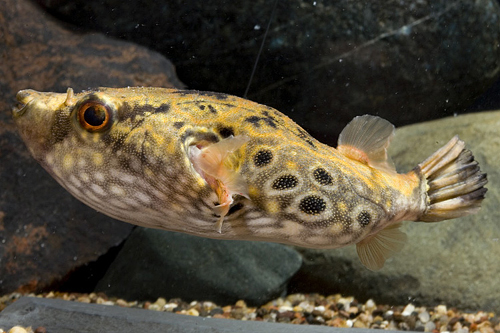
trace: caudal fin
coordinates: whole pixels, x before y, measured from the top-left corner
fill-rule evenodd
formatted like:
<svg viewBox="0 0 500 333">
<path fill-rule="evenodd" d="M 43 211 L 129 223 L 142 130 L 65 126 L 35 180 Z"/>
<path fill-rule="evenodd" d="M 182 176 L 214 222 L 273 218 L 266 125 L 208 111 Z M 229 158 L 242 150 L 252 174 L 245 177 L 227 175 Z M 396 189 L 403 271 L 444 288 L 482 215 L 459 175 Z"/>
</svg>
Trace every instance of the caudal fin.
<svg viewBox="0 0 500 333">
<path fill-rule="evenodd" d="M 481 171 L 470 150 L 465 148 L 465 143 L 456 136 L 445 145 L 423 162 L 417 166 L 427 181 L 427 208 L 423 215 L 419 217 L 418 221 L 431 222 L 435 222 L 459 217 L 478 212 L 487 190 L 484 186 L 487 182 L 487 175 Z"/>
</svg>

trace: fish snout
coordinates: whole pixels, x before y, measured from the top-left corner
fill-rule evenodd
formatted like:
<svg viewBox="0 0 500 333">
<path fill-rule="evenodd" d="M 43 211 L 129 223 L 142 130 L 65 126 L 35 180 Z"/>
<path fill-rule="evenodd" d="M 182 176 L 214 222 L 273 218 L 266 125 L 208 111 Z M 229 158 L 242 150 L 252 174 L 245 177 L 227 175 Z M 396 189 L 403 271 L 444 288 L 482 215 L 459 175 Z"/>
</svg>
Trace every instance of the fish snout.
<svg viewBox="0 0 500 333">
<path fill-rule="evenodd" d="M 18 117 L 23 115 L 25 113 L 27 104 L 29 103 L 37 97 L 40 93 L 34 90 L 30 89 L 23 89 L 25 90 L 21 90 L 16 94 L 16 98 L 18 102 L 18 104 L 13 108 L 12 112 L 14 117 Z"/>
<path fill-rule="evenodd" d="M 18 132 L 34 157 L 40 161 L 48 151 L 52 149 L 52 144 L 56 138 L 61 137 L 62 129 L 53 127 L 60 123 L 67 127 L 69 123 L 68 119 L 70 110 L 64 103 L 67 98 L 67 94 L 44 92 L 40 92 L 30 89 L 18 91 L 16 97 L 18 104 L 12 110 L 12 115 L 17 128 Z M 61 111 L 68 111 L 62 115 Z M 56 116 L 61 113 L 60 117 Z"/>
</svg>

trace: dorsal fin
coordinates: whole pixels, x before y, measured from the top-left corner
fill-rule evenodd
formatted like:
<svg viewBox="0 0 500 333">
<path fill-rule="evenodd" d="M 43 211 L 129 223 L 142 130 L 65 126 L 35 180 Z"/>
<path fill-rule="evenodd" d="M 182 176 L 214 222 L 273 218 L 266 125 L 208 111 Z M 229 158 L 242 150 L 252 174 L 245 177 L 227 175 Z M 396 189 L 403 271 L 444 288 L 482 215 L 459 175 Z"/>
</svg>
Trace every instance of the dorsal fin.
<svg viewBox="0 0 500 333">
<path fill-rule="evenodd" d="M 394 135 L 395 130 L 393 125 L 386 120 L 376 116 L 368 115 L 356 116 L 343 130 L 339 137 L 337 149 L 343 154 L 348 157 L 366 164 L 377 169 L 392 172 L 396 171 L 392 160 L 388 157 L 387 152 L 390 142 Z"/>
</svg>

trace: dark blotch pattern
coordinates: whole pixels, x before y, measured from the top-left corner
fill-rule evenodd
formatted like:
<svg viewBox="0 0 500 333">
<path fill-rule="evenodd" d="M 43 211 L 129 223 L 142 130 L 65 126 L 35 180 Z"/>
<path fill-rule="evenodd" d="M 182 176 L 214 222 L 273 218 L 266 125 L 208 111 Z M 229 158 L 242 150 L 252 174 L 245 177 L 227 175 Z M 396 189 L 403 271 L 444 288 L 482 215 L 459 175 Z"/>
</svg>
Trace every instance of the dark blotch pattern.
<svg viewBox="0 0 500 333">
<path fill-rule="evenodd" d="M 156 112 L 163 113 L 168 113 L 170 109 L 170 105 L 169 103 L 166 103 L 162 104 L 158 107 L 156 108 Z"/>
<path fill-rule="evenodd" d="M 331 185 L 333 184 L 333 180 L 330 174 L 323 168 L 318 168 L 313 171 L 314 180 L 315 179 L 319 184 L 324 185 Z"/>
<path fill-rule="evenodd" d="M 134 113 L 139 114 L 149 113 L 153 113 L 157 110 L 151 105 L 147 104 L 143 105 L 138 105 L 134 106 L 133 111 L 134 109 Z"/>
<path fill-rule="evenodd" d="M 299 209 L 303 212 L 310 215 L 317 215 L 325 211 L 326 207 L 326 203 L 321 197 L 313 195 L 305 197 L 300 201 L 299 205 Z"/>
<path fill-rule="evenodd" d="M 231 137 L 229 136 L 234 136 L 234 132 L 232 128 L 230 127 L 221 127 L 217 129 L 219 133 L 223 138 Z"/>
<path fill-rule="evenodd" d="M 244 120 L 254 125 L 254 127 L 260 127 L 260 123 L 259 122 L 260 118 L 256 116 L 252 116 L 248 117 Z"/>
<path fill-rule="evenodd" d="M 357 221 L 359 222 L 362 227 L 366 227 L 371 221 L 371 215 L 367 211 L 363 211 L 359 213 L 357 217 Z"/>
<path fill-rule="evenodd" d="M 298 183 L 298 179 L 296 176 L 292 175 L 284 175 L 279 177 L 273 182 L 272 187 L 273 189 L 278 190 L 285 190 L 290 189 L 296 187 Z"/>
<path fill-rule="evenodd" d="M 208 107 L 210 111 L 211 112 L 215 114 L 217 114 L 217 110 L 211 105 L 208 105 Z"/>
<path fill-rule="evenodd" d="M 141 126 L 145 120 L 145 119 L 146 118 L 142 117 L 138 120 L 133 120 L 134 123 L 127 134 L 122 134 L 118 136 L 112 136 L 106 135 L 102 137 L 102 139 L 107 145 L 111 145 L 112 147 L 113 152 L 115 152 L 121 149 L 122 149 L 124 142 L 128 135 L 128 133 L 132 132 L 134 129 Z"/>
<path fill-rule="evenodd" d="M 299 127 L 296 127 L 297 131 L 296 135 L 303 140 L 308 143 L 311 147 L 316 148 L 316 146 L 312 140 L 312 138 L 306 131 Z"/>
<path fill-rule="evenodd" d="M 153 114 L 157 112 L 166 112 L 164 108 L 170 108 L 170 104 L 163 104 L 156 108 L 151 105 L 146 104 L 144 105 L 136 105 L 125 102 L 124 101 L 120 108 L 119 117 L 119 121 L 124 121 L 128 119 L 133 119 L 139 115 L 143 115 L 146 113 Z M 161 108 L 164 111 L 160 111 Z"/>
<path fill-rule="evenodd" d="M 263 116 L 250 116 L 245 119 L 245 121 L 249 122 L 255 126 L 253 127 L 259 128 L 261 124 L 261 121 L 266 125 L 273 128 L 277 128 L 276 119 L 266 111 L 262 112 Z"/>
<path fill-rule="evenodd" d="M 273 155 L 271 151 L 269 150 L 264 149 L 259 151 L 254 155 L 253 161 L 254 159 L 254 165 L 258 167 L 262 167 L 268 164 L 272 161 Z"/>
<path fill-rule="evenodd" d="M 174 122 L 173 126 L 177 129 L 179 129 L 183 127 L 185 123 L 181 121 L 177 121 L 179 122 Z"/>
</svg>

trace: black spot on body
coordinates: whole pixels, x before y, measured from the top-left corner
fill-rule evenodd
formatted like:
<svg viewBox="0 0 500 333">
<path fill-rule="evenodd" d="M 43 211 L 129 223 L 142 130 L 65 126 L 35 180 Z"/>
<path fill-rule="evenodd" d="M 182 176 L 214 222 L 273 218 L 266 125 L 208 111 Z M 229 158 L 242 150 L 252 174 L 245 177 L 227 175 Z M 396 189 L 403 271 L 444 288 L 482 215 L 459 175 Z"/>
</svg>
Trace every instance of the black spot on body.
<svg viewBox="0 0 500 333">
<path fill-rule="evenodd" d="M 205 110 L 206 106 L 201 104 L 202 105 L 198 105 L 199 109 L 201 110 Z"/>
<path fill-rule="evenodd" d="M 208 107 L 211 113 L 217 114 L 217 110 L 211 105 L 208 105 Z"/>
<path fill-rule="evenodd" d="M 260 127 L 261 123 L 259 122 L 263 121 L 267 126 L 274 128 L 277 128 L 276 121 L 277 120 L 266 111 L 263 112 L 264 116 L 263 117 L 255 116 L 250 116 L 245 119 L 245 121 L 252 123 L 256 128 Z"/>
<path fill-rule="evenodd" d="M 181 121 L 177 121 L 179 122 L 174 122 L 173 126 L 177 129 L 179 129 L 183 127 L 185 123 Z"/>
<path fill-rule="evenodd" d="M 277 128 L 277 126 L 274 120 L 275 119 L 269 118 L 264 118 L 264 120 L 267 124 L 269 126 L 273 128 Z"/>
<path fill-rule="evenodd" d="M 254 155 L 253 162 L 254 160 L 254 165 L 258 167 L 262 167 L 268 164 L 272 161 L 273 157 L 273 153 L 269 150 L 265 149 L 261 150 L 260 150 Z"/>
<path fill-rule="evenodd" d="M 163 104 L 156 108 L 151 105 L 147 104 L 143 105 L 136 105 L 125 102 L 124 101 L 120 108 L 120 112 L 118 113 L 120 117 L 119 121 L 123 121 L 129 119 L 134 119 L 138 116 L 142 116 L 146 113 L 154 114 L 160 110 L 164 110 L 160 112 L 166 112 L 164 108 L 170 108 L 170 104 Z"/>
<path fill-rule="evenodd" d="M 305 197 L 300 201 L 299 205 L 299 209 L 304 213 L 311 215 L 317 215 L 321 213 L 326 210 L 326 202 L 320 197 L 315 195 L 311 195 L 306 197 Z"/>
<path fill-rule="evenodd" d="M 296 176 L 292 175 L 285 175 L 281 176 L 276 179 L 275 180 L 272 185 L 272 188 L 278 190 L 285 190 L 290 189 L 296 187 L 298 183 L 298 179 Z"/>
<path fill-rule="evenodd" d="M 315 169 L 313 172 L 314 179 L 320 184 L 323 185 L 331 185 L 333 184 L 333 180 L 331 176 L 325 169 L 320 167 L 320 168 Z"/>
<path fill-rule="evenodd" d="M 260 117 L 255 116 L 252 116 L 248 117 L 244 120 L 252 124 L 256 127 L 260 127 L 260 122 L 259 124 Z"/>
<path fill-rule="evenodd" d="M 365 211 L 363 211 L 359 213 L 357 217 L 357 220 L 363 228 L 370 224 L 371 220 L 371 216 L 369 212 Z"/>
<path fill-rule="evenodd" d="M 156 108 L 156 112 L 163 113 L 168 113 L 170 110 L 170 104 L 168 103 L 164 103 L 162 104 L 158 107 Z"/>
<path fill-rule="evenodd" d="M 224 138 L 231 137 L 229 136 L 234 136 L 234 132 L 232 128 L 230 127 L 219 127 L 218 130 L 219 134 Z"/>
</svg>

